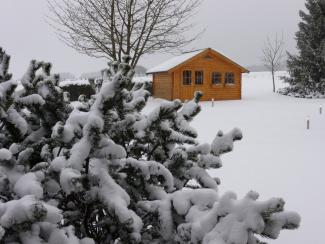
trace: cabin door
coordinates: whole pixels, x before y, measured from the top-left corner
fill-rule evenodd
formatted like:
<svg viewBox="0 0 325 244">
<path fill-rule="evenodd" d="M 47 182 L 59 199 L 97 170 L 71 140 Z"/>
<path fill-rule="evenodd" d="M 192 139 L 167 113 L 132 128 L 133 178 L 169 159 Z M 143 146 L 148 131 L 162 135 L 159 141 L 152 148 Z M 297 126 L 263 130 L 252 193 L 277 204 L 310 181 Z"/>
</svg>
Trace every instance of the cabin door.
<svg viewBox="0 0 325 244">
<path fill-rule="evenodd" d="M 185 69 L 180 72 L 180 99 L 183 101 L 187 100 L 191 100 L 193 97 L 193 96 L 195 89 L 195 71 L 194 71 L 191 69 Z"/>
<path fill-rule="evenodd" d="M 195 89 L 196 88 L 192 85 L 188 86 L 182 86 L 181 93 L 181 100 L 183 101 L 188 100 L 192 100 L 194 96 Z"/>
</svg>

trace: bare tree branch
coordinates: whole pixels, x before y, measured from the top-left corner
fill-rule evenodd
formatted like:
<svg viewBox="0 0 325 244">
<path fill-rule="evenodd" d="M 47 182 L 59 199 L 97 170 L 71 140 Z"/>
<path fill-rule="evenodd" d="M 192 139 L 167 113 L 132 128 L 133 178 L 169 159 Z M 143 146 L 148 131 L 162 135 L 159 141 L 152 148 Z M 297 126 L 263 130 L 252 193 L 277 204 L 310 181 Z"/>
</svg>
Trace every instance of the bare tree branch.
<svg viewBox="0 0 325 244">
<path fill-rule="evenodd" d="M 282 61 L 284 57 L 284 46 L 283 33 L 280 38 L 277 33 L 272 41 L 268 36 L 264 43 L 264 45 L 262 49 L 262 53 L 263 55 L 261 59 L 265 67 L 272 73 L 273 87 L 273 91 L 274 93 L 276 89 L 275 86 L 275 73 L 279 68 L 282 63 Z"/>
<path fill-rule="evenodd" d="M 51 14 L 48 18 L 50 25 L 55 28 L 60 39 L 68 45 L 78 51 L 87 55 L 95 57 L 105 57 L 112 61 L 121 61 L 123 55 L 130 55 L 132 58 L 131 63 L 133 67 L 136 66 L 140 59 L 144 54 L 148 54 L 163 50 L 180 49 L 194 40 L 199 36 L 196 35 L 191 38 L 186 38 L 184 34 L 192 28 L 194 24 L 190 24 L 190 19 L 194 14 L 201 1 L 202 0 L 47 0 Z"/>
</svg>

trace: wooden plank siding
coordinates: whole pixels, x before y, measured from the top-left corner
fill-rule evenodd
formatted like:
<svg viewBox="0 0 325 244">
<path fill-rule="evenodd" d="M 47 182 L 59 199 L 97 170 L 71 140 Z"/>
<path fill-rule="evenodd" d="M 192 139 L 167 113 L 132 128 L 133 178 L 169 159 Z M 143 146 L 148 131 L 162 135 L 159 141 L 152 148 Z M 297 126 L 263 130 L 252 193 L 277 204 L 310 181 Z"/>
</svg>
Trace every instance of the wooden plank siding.
<svg viewBox="0 0 325 244">
<path fill-rule="evenodd" d="M 202 91 L 204 95 L 201 99 L 205 101 L 213 99 L 216 100 L 230 100 L 241 99 L 241 70 L 237 67 L 230 63 L 220 58 L 213 54 L 208 54 L 210 58 L 205 54 L 199 56 L 190 62 L 182 66 L 173 72 L 172 73 L 174 77 L 174 92 L 173 97 L 178 98 L 182 100 L 187 100 L 192 99 L 195 91 Z M 183 85 L 183 70 L 192 70 L 192 85 Z M 224 84 L 225 76 L 225 72 L 233 72 L 235 75 L 235 84 Z M 218 85 L 212 84 L 212 72 L 220 72 L 222 75 L 222 83 Z M 195 85 L 195 71 L 203 71 L 204 76 L 204 80 L 202 85 Z"/>
<path fill-rule="evenodd" d="M 172 83 L 171 74 L 167 73 L 169 72 L 165 72 L 163 73 L 159 73 L 153 74 L 153 87 L 152 85 L 153 92 L 153 96 L 157 98 L 161 98 L 169 100 L 171 100 L 173 99 L 172 94 Z"/>
</svg>

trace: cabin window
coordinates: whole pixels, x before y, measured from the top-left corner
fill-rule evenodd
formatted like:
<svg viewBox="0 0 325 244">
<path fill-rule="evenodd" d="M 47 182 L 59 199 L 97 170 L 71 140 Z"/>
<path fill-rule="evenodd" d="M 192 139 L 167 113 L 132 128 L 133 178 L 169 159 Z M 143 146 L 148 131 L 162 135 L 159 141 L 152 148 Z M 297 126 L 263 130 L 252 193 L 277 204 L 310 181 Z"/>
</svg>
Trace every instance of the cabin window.
<svg viewBox="0 0 325 244">
<path fill-rule="evenodd" d="M 186 70 L 184 71 L 183 72 L 183 85 L 191 85 L 192 81 L 192 72 L 190 70 Z"/>
<path fill-rule="evenodd" d="M 231 72 L 227 72 L 225 75 L 225 84 L 235 84 L 235 77 L 234 73 Z"/>
<path fill-rule="evenodd" d="M 222 83 L 222 74 L 219 72 L 213 72 L 211 77 L 212 79 L 212 84 L 217 85 Z"/>
<path fill-rule="evenodd" d="M 203 83 L 203 78 L 204 80 L 203 75 L 203 71 L 195 71 L 195 84 L 198 85 L 202 85 Z"/>
</svg>

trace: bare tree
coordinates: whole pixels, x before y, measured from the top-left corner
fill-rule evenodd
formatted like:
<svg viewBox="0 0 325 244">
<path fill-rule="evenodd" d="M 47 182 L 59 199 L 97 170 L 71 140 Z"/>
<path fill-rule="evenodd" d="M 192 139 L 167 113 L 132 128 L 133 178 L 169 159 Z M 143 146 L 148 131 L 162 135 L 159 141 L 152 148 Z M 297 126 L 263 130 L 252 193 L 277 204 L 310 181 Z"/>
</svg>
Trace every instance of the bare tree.
<svg viewBox="0 0 325 244">
<path fill-rule="evenodd" d="M 136 66 L 141 56 L 161 50 L 170 50 L 176 48 L 181 48 L 196 39 L 197 35 L 191 38 L 186 38 L 184 34 L 193 27 L 189 20 L 192 16 L 200 3 L 200 0 L 47 0 L 52 14 L 49 18 L 49 24 L 56 29 L 59 36 L 65 43 L 80 52 L 95 57 L 105 57 L 113 61 L 120 61 L 124 55 L 129 55 L 132 57 L 131 64 L 132 67 Z"/>
<path fill-rule="evenodd" d="M 275 37 L 271 40 L 268 36 L 264 44 L 262 51 L 263 55 L 261 59 L 262 59 L 264 66 L 272 73 L 273 87 L 273 92 L 277 91 L 276 90 L 275 85 L 275 73 L 279 68 L 281 64 L 284 57 L 284 47 L 283 34 L 280 38 L 277 33 Z"/>
</svg>

